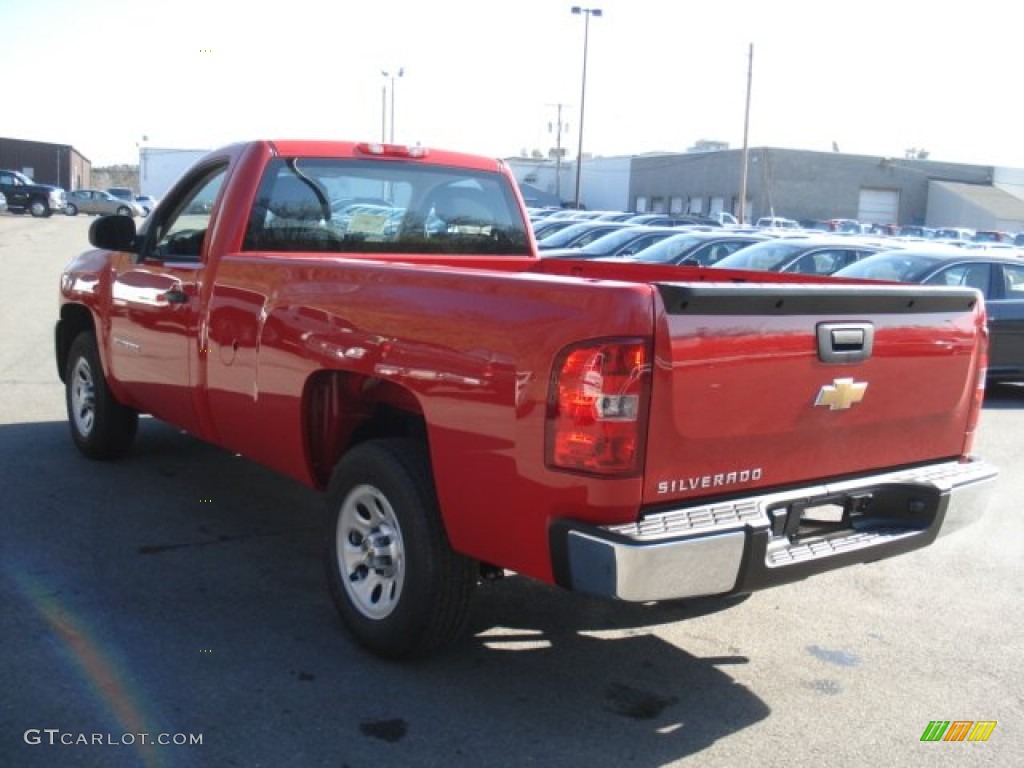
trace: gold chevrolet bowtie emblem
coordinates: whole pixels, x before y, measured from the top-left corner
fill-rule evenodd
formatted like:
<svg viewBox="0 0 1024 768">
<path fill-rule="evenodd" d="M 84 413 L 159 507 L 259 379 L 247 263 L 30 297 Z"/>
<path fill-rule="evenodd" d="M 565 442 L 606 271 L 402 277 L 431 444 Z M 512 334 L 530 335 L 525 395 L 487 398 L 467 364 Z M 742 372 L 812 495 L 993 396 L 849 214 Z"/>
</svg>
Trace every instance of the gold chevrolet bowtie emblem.
<svg viewBox="0 0 1024 768">
<path fill-rule="evenodd" d="M 830 410 L 849 409 L 853 404 L 858 403 L 862 400 L 868 385 L 867 382 L 856 382 L 851 378 L 835 379 L 832 384 L 822 386 L 815 401 L 815 406 L 828 406 Z"/>
</svg>

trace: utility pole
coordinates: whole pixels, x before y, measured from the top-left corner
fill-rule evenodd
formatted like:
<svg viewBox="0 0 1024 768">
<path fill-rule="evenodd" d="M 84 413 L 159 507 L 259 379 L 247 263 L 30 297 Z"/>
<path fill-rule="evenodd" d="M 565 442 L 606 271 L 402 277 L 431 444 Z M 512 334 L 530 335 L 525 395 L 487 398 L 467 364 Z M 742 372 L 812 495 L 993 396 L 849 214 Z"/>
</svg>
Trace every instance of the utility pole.
<svg viewBox="0 0 1024 768">
<path fill-rule="evenodd" d="M 563 123 L 562 116 L 562 110 L 565 105 L 560 103 L 553 105 L 547 105 L 557 107 L 557 122 L 554 127 L 554 131 L 556 135 L 556 151 L 555 155 L 556 163 L 556 194 L 561 204 L 561 166 L 562 152 L 561 137 L 563 129 L 568 129 L 567 125 Z M 549 122 L 549 133 L 552 132 L 552 124 Z"/>
</svg>

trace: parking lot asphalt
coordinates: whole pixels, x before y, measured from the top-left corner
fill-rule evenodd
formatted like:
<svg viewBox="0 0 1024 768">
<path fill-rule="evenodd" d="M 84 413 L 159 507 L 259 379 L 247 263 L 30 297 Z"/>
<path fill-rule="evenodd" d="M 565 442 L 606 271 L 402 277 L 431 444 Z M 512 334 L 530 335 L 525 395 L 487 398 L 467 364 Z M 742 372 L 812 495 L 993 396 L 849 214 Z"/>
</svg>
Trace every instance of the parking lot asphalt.
<svg viewBox="0 0 1024 768">
<path fill-rule="evenodd" d="M 85 246 L 90 218 L 0 216 L 0 531 L 0 766 L 510 766 L 995 766 L 1018 765 L 1024 718 L 1024 620 L 1019 609 L 1024 571 L 1024 531 L 1018 499 L 1024 498 L 1024 388 L 1007 385 L 989 390 L 976 450 L 1002 469 L 995 501 L 982 521 L 917 553 L 820 576 L 743 599 L 634 606 L 589 599 L 515 577 L 480 587 L 469 637 L 437 658 L 406 665 L 380 662 L 352 645 L 333 612 L 317 552 L 322 499 L 316 493 L 150 419 L 144 419 L 136 447 L 125 460 L 107 464 L 87 461 L 72 448 L 52 352 L 58 278 L 63 265 Z M 995 721 L 986 742 L 921 742 L 931 721 Z"/>
</svg>

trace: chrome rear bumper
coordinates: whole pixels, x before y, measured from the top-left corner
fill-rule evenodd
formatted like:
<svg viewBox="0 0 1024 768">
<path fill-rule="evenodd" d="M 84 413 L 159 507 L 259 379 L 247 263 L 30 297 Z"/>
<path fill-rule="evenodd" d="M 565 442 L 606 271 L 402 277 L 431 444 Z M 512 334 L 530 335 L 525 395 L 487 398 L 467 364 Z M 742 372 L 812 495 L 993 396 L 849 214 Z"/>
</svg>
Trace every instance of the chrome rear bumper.
<svg viewBox="0 0 1024 768">
<path fill-rule="evenodd" d="M 556 581 L 572 590 L 632 601 L 655 601 L 754 591 L 853 564 L 887 558 L 929 545 L 936 537 L 960 529 L 981 517 L 989 502 L 999 470 L 981 460 L 948 462 L 821 485 L 691 507 L 658 511 L 631 524 L 599 527 L 562 519 L 553 524 L 551 538 Z"/>
</svg>

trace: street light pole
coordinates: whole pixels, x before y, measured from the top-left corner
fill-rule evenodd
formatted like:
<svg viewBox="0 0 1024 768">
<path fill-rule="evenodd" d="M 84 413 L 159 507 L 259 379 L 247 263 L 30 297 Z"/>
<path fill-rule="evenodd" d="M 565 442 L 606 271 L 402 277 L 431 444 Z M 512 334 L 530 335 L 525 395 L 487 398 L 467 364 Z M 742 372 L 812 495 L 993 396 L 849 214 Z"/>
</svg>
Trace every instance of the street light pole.
<svg viewBox="0 0 1024 768">
<path fill-rule="evenodd" d="M 393 144 L 394 140 L 395 116 L 395 82 L 397 78 L 401 78 L 404 74 L 404 68 L 399 68 L 396 72 L 382 71 L 383 76 L 390 79 L 391 87 L 391 112 L 390 129 L 388 141 Z M 386 83 L 382 92 L 382 142 L 385 140 L 386 114 Z"/>
<path fill-rule="evenodd" d="M 740 195 L 740 207 L 738 213 L 738 221 L 740 225 L 744 225 L 745 221 L 747 189 L 748 184 L 749 124 L 753 55 L 753 43 L 750 43 L 749 48 L 745 111 L 743 137 L 742 164 Z"/>
<path fill-rule="evenodd" d="M 583 153 L 584 120 L 585 110 L 586 78 L 588 53 L 589 21 L 591 16 L 601 17 L 604 13 L 598 8 L 586 8 L 578 6 L 572 6 L 571 11 L 574 15 L 584 15 L 584 36 L 582 78 L 580 105 L 578 151 L 576 167 L 575 204 L 576 210 L 581 208 L 581 176 Z"/>
<path fill-rule="evenodd" d="M 561 194 L 561 172 L 562 144 L 561 140 L 563 131 L 568 126 L 562 121 L 563 104 L 559 103 L 555 105 L 548 105 L 557 107 L 557 125 L 555 129 L 556 137 L 555 159 L 556 171 L 556 180 L 555 178 L 556 193 L 560 206 L 562 201 Z M 549 133 L 551 130 L 551 125 L 549 122 Z"/>
</svg>

